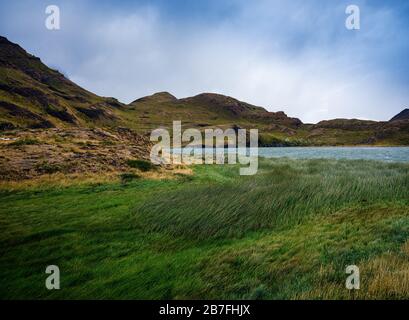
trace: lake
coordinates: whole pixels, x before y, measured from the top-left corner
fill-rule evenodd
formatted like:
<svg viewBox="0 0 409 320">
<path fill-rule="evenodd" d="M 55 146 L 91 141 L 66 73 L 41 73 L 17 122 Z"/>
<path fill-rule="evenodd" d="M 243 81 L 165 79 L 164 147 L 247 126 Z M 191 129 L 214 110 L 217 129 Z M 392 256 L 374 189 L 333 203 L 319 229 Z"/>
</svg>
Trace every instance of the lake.
<svg viewBox="0 0 409 320">
<path fill-rule="evenodd" d="M 259 156 L 270 158 L 285 157 L 297 159 L 314 159 L 318 158 L 337 159 L 357 159 L 374 160 L 392 162 L 409 162 L 409 147 L 260 147 L 258 150 Z M 184 151 L 180 149 L 173 149 L 173 152 L 179 153 Z M 235 152 L 236 149 L 229 149 L 229 152 Z M 206 149 L 211 152 L 212 149 Z"/>
<path fill-rule="evenodd" d="M 300 159 L 313 159 L 318 158 L 341 159 L 356 159 L 375 160 L 393 162 L 409 162 L 409 147 L 277 147 L 273 148 L 259 148 L 259 155 L 267 158 L 284 157 Z"/>
</svg>

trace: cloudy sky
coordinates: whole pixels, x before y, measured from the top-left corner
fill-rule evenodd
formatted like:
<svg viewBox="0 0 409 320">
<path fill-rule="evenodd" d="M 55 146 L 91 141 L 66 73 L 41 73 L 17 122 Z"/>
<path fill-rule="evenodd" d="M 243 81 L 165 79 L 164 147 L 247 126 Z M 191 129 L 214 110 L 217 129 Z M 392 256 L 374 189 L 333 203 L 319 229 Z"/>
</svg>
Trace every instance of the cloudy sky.
<svg viewBox="0 0 409 320">
<path fill-rule="evenodd" d="M 88 1 L 28 0 L 12 1 L 0 0 L 0 33 L 42 59 L 48 65 L 58 69 L 79 85 L 100 95 L 115 97 L 126 104 L 140 97 L 160 91 L 168 91 L 180 98 L 206 92 L 226 94 L 273 111 L 281 110 L 308 123 L 333 118 L 358 118 L 380 120 L 388 119 L 409 105 L 409 1 L 403 0 L 332 0 L 252 0 L 156 0 L 125 1 L 103 0 Z M 45 26 L 45 8 L 51 4 L 60 6 L 61 30 L 50 31 Z M 361 30 L 348 30 L 345 26 L 346 8 L 350 3 L 360 7 Z"/>
</svg>

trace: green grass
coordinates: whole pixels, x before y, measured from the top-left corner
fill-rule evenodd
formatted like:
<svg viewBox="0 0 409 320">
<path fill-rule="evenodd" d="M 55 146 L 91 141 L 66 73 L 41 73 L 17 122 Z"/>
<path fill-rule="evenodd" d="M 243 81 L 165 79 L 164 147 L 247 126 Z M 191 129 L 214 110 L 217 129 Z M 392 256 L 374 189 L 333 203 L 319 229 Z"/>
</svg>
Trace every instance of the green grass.
<svg viewBox="0 0 409 320">
<path fill-rule="evenodd" d="M 399 277 L 409 269 L 409 166 L 405 164 L 391 164 L 367 161 L 303 160 L 261 160 L 258 174 L 254 176 L 238 176 L 238 166 L 196 166 L 194 177 L 169 180 L 130 179 L 127 183 L 97 184 L 59 188 L 41 187 L 15 192 L 2 189 L 0 211 L 0 298 L 36 298 L 41 299 L 98 298 L 174 299 L 189 298 L 276 299 L 321 298 L 409 298 L 409 276 Z M 353 293 L 345 289 L 345 266 L 356 263 L 361 269 L 361 290 Z M 44 287 L 46 265 L 59 265 L 61 273 L 61 290 L 49 291 Z"/>
</svg>

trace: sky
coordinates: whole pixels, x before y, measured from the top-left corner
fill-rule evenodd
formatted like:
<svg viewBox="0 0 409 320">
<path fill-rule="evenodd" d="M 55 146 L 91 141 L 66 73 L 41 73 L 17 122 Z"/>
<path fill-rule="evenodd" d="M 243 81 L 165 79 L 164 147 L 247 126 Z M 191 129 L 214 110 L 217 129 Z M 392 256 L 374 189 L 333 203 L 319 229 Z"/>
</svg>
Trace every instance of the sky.
<svg viewBox="0 0 409 320">
<path fill-rule="evenodd" d="M 114 97 L 125 103 L 159 91 L 167 91 L 180 98 L 207 92 L 225 94 L 272 111 L 282 111 L 307 123 L 334 118 L 354 118 L 386 121 L 409 105 L 409 0 L 332 0 L 245 0 L 148 0 L 132 1 L 96 0 L 47 0 L 26 0 L 12 1 L 0 0 L 0 34 L 38 57 L 49 66 L 59 70 L 77 84 L 99 95 Z M 345 27 L 346 7 L 353 4 L 360 8 L 360 30 L 350 30 Z M 60 10 L 60 30 L 47 30 L 45 23 L 47 16 L 45 10 L 48 5 L 57 5 Z"/>
</svg>

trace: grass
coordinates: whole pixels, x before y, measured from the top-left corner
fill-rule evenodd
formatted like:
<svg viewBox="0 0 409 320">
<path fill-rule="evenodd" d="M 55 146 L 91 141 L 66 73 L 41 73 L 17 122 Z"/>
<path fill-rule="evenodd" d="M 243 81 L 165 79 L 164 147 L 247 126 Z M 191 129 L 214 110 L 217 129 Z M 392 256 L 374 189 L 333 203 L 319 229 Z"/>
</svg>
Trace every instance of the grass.
<svg viewBox="0 0 409 320">
<path fill-rule="evenodd" d="M 409 165 L 367 161 L 270 159 L 260 161 L 258 174 L 254 176 L 238 176 L 238 166 L 196 166 L 193 176 L 165 180 L 131 179 L 126 183 L 112 182 L 66 186 L 55 188 L 45 186 L 0 191 L 0 275 L 2 279 L 0 299 L 29 298 L 44 299 L 97 298 L 176 299 L 186 298 L 277 299 L 370 299 L 389 298 L 408 299 L 409 292 Z M 345 289 L 345 267 L 350 264 L 359 265 L 361 272 L 361 290 L 353 292 Z M 46 266 L 57 264 L 61 271 L 61 291 L 47 291 L 44 285 Z"/>
<path fill-rule="evenodd" d="M 16 146 L 33 145 L 40 144 L 40 141 L 36 139 L 32 138 L 24 138 L 22 139 L 21 139 L 14 141 L 9 144 L 11 146 Z"/>
</svg>

